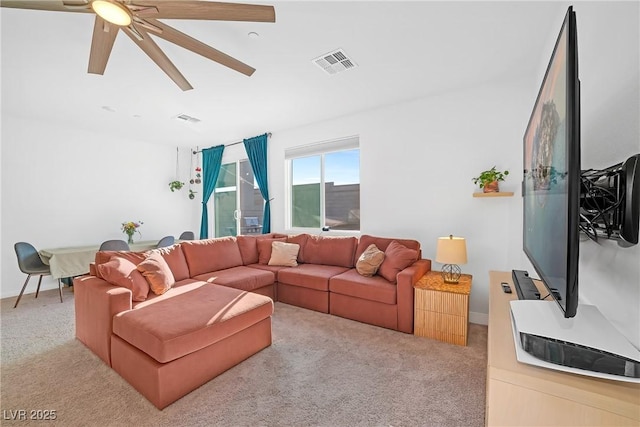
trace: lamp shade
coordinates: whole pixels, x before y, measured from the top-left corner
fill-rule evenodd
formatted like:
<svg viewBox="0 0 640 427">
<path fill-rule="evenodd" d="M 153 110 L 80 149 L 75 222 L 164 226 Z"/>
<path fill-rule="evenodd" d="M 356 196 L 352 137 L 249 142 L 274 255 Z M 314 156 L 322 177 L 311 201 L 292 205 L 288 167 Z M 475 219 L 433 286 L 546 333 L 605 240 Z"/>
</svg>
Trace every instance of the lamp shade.
<svg viewBox="0 0 640 427">
<path fill-rule="evenodd" d="M 467 259 L 466 242 L 464 238 L 451 236 L 438 238 L 436 257 L 436 262 L 444 264 L 454 264 L 459 265 L 467 263 Z"/>
</svg>

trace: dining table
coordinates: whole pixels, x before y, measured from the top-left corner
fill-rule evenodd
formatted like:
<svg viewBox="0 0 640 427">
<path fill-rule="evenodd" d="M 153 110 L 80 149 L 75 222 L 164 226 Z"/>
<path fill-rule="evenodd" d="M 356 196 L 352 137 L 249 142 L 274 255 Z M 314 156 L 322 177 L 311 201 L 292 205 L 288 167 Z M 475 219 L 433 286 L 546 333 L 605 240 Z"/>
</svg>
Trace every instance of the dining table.
<svg viewBox="0 0 640 427">
<path fill-rule="evenodd" d="M 95 255 L 99 251 L 100 245 L 88 245 L 86 246 L 64 247 L 41 249 L 39 255 L 43 262 L 50 266 L 51 274 L 54 279 L 69 278 L 86 274 L 89 272 L 89 265 L 95 261 Z M 131 251 L 142 251 L 155 248 L 158 244 L 158 240 L 148 240 L 135 242 L 129 245 Z"/>
</svg>

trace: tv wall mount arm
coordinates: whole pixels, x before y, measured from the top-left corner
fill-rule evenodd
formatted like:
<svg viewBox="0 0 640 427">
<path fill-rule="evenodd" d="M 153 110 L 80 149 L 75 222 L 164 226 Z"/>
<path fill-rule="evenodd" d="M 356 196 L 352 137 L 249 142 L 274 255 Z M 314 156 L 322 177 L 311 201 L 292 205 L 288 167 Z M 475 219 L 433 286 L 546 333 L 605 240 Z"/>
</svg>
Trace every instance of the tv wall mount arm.
<svg viewBox="0 0 640 427">
<path fill-rule="evenodd" d="M 593 169 L 583 170 L 581 174 L 580 217 L 580 229 L 586 236 L 595 241 L 599 238 L 616 240 L 622 246 L 630 246 L 638 243 L 638 231 L 640 196 L 640 189 L 638 183 L 640 179 L 639 163 L 640 154 L 636 154 L 625 161 L 600 170 Z"/>
</svg>

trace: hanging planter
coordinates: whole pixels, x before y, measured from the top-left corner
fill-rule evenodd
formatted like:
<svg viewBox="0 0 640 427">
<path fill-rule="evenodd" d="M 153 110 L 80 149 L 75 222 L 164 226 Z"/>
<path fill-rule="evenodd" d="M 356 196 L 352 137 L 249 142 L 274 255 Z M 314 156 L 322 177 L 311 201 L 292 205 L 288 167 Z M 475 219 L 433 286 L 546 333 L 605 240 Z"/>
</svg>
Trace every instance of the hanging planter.
<svg viewBox="0 0 640 427">
<path fill-rule="evenodd" d="M 200 173 L 201 169 L 199 165 L 199 161 L 197 157 L 197 153 L 199 152 L 199 147 L 196 147 L 196 150 L 192 151 L 192 154 L 190 164 L 190 169 L 189 192 L 189 198 L 194 200 L 196 191 L 195 193 L 191 188 L 191 185 L 197 184 L 201 184 Z M 196 156 L 196 165 L 195 169 L 193 167 L 193 156 Z M 195 172 L 195 179 L 193 176 L 194 170 Z"/>
<path fill-rule="evenodd" d="M 170 190 L 173 192 L 177 190 L 179 190 L 186 184 L 184 183 L 176 180 L 169 183 Z"/>
<path fill-rule="evenodd" d="M 195 180 L 193 176 L 193 156 L 197 156 L 198 147 L 197 146 L 195 151 L 194 149 L 190 158 L 190 169 L 189 167 L 190 173 L 190 178 L 189 182 L 191 185 L 195 184 Z"/>
<path fill-rule="evenodd" d="M 196 157 L 195 177 L 195 184 L 199 184 L 202 182 L 201 179 L 201 172 L 202 170 L 200 166 L 200 161 L 199 157 Z"/>
<path fill-rule="evenodd" d="M 179 147 L 176 147 L 176 171 L 175 180 L 169 183 L 169 187 L 172 193 L 173 191 L 180 190 L 184 185 L 185 187 L 185 183 L 180 181 L 179 178 Z"/>
</svg>

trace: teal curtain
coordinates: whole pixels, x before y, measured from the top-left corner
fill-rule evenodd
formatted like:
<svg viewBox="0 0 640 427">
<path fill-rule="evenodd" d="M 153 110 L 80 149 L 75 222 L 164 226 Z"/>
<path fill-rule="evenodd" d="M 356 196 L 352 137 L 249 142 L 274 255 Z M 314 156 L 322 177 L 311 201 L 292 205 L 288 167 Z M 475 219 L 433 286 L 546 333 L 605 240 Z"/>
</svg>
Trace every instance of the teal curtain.
<svg viewBox="0 0 640 427">
<path fill-rule="evenodd" d="M 202 215 L 200 233 L 200 239 L 204 239 L 208 238 L 208 224 L 209 226 L 207 203 L 215 188 L 221 166 L 222 156 L 224 149 L 224 145 L 220 145 L 202 150 L 203 168 L 203 190 L 202 211 Z"/>
<path fill-rule="evenodd" d="M 265 201 L 263 219 L 262 234 L 270 233 L 270 201 L 268 189 L 267 153 L 267 145 L 268 135 L 266 134 L 243 140 L 244 144 L 254 175 L 262 196 Z"/>
</svg>

